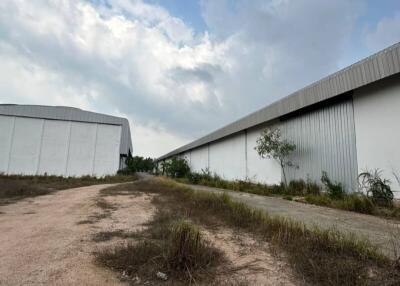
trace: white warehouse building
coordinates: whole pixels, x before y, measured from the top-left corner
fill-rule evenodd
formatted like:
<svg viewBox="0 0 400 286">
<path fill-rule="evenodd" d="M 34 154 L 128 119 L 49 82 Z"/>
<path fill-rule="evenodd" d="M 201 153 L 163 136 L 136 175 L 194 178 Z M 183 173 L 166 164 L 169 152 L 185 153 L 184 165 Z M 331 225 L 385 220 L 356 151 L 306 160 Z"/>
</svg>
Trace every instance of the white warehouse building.
<svg viewBox="0 0 400 286">
<path fill-rule="evenodd" d="M 189 163 L 192 171 L 199 172 L 206 169 L 228 180 L 250 180 L 269 184 L 280 183 L 282 179 L 282 171 L 277 163 L 271 159 L 261 159 L 254 149 L 261 131 L 267 127 L 278 127 L 285 138 L 295 143 L 297 148 L 290 157 L 299 168 L 287 168 L 288 180 L 309 178 L 314 181 L 320 182 L 322 171 L 326 171 L 330 178 L 343 184 L 349 192 L 356 190 L 358 185 L 357 178 L 359 173 L 367 169 L 381 169 L 384 177 L 390 179 L 393 190 L 399 191 L 400 165 L 400 43 L 390 47 L 320 80 L 278 101 L 159 158 L 158 161 L 167 160 L 174 156 L 184 156 Z"/>
<path fill-rule="evenodd" d="M 7 174 L 36 175 L 80 176 L 89 175 L 97 177 L 114 174 L 120 169 L 124 167 L 125 159 L 132 150 L 132 144 L 128 119 L 86 111 L 74 107 L 26 105 L 0 104 L 0 173 Z"/>
</svg>

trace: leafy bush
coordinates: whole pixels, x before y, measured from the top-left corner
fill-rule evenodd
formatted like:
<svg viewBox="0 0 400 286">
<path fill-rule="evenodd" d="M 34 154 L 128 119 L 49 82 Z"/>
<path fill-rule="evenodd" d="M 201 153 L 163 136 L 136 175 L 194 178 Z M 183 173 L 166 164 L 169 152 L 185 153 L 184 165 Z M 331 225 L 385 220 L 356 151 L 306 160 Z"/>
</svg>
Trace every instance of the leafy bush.
<svg viewBox="0 0 400 286">
<path fill-rule="evenodd" d="M 288 187 L 288 193 L 292 194 L 293 195 L 303 195 L 306 189 L 306 184 L 304 180 L 293 180 L 289 182 Z"/>
<path fill-rule="evenodd" d="M 139 172 L 151 172 L 154 170 L 155 166 L 155 161 L 151 158 L 145 158 L 140 156 L 136 156 L 132 157 L 133 156 L 127 156 L 129 157 L 126 159 L 126 163 L 127 167 L 119 173 L 126 174 L 127 174 Z"/>
<path fill-rule="evenodd" d="M 321 180 L 323 184 L 324 184 L 329 195 L 332 199 L 343 199 L 346 193 L 345 192 L 341 183 L 336 183 L 338 182 L 333 183 L 328 176 L 328 174 L 324 171 L 323 170 Z"/>
<path fill-rule="evenodd" d="M 168 176 L 175 178 L 181 178 L 185 177 L 190 174 L 190 168 L 187 162 L 184 158 L 173 157 L 173 158 L 167 161 L 162 162 L 162 168 L 164 173 Z"/>
<path fill-rule="evenodd" d="M 376 169 L 372 171 L 366 171 L 358 175 L 359 186 L 360 190 L 366 192 L 367 196 L 371 197 L 376 204 L 384 206 L 392 206 L 394 196 L 389 184 L 391 182 L 387 179 L 383 179 L 381 175 L 382 175 L 382 170 Z"/>
<path fill-rule="evenodd" d="M 306 194 L 319 195 L 321 192 L 321 188 L 316 182 L 310 181 L 312 180 L 308 178 L 307 180 L 306 187 Z"/>
</svg>

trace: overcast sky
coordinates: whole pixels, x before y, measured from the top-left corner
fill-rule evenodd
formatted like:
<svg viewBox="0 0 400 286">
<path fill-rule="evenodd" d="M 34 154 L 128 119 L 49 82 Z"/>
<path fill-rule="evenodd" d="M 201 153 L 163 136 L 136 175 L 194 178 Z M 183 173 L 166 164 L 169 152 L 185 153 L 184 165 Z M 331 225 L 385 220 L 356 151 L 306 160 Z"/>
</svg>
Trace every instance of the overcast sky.
<svg viewBox="0 0 400 286">
<path fill-rule="evenodd" d="M 64 105 L 125 117 L 130 120 L 135 154 L 156 157 L 227 124 L 329 74 L 400 40 L 400 1 L 396 0 L 325 0 L 225 0 L 158 0 L 139 1 L 131 0 L 0 0 L 0 103 Z"/>
</svg>

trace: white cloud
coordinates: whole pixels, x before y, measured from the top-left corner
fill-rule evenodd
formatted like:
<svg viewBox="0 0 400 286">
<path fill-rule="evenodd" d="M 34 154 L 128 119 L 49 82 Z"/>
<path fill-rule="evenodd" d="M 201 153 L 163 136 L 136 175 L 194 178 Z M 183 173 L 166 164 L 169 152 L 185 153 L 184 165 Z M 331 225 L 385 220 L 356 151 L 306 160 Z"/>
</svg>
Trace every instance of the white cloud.
<svg viewBox="0 0 400 286">
<path fill-rule="evenodd" d="M 336 69 L 343 47 L 349 36 L 358 11 L 358 1 L 291 1 L 287 0 L 257 1 L 202 1 L 203 14 L 208 26 L 208 32 L 196 33 L 192 28 L 160 6 L 137 0 L 108 0 L 106 4 L 96 4 L 83 0 L 39 0 L 35 1 L 3 0 L 0 4 L 0 102 L 70 105 L 98 111 L 125 115 L 131 119 L 133 138 L 136 153 L 157 156 L 266 104 Z"/>
<path fill-rule="evenodd" d="M 392 17 L 386 17 L 379 21 L 377 25 L 366 33 L 366 41 L 367 45 L 372 52 L 376 52 L 400 41 L 400 12 L 396 12 Z"/>
<path fill-rule="evenodd" d="M 10 102 L 23 104 L 27 102 L 32 104 L 67 105 L 78 106 L 82 108 L 89 108 L 89 99 L 95 96 L 90 89 L 83 87 L 72 86 L 65 82 L 63 76 L 53 71 L 46 69 L 41 66 L 36 64 L 26 57 L 19 55 L 10 47 L 4 44 L 0 44 L 0 90 L 1 94 L 0 103 Z"/>
<path fill-rule="evenodd" d="M 138 125 L 134 125 L 132 131 L 133 144 L 135 147 L 135 154 L 139 154 L 142 156 L 150 157 L 154 156 L 154 150 L 157 150 L 161 156 L 161 154 L 165 154 L 171 151 L 177 147 L 182 145 L 187 142 L 188 138 L 182 138 L 174 136 L 171 132 L 155 127 Z"/>
</svg>

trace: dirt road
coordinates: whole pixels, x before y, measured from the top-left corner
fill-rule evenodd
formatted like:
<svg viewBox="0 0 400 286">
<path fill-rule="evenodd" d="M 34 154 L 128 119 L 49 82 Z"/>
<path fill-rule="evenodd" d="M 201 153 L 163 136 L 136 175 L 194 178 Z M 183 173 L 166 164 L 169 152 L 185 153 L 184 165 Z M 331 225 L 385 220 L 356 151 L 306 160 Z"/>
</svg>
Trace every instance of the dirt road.
<svg viewBox="0 0 400 286">
<path fill-rule="evenodd" d="M 152 195 L 148 194 L 120 193 L 105 197 L 100 196 L 100 190 L 112 185 L 98 185 L 55 192 L 53 194 L 23 200 L 17 203 L 0 207 L 0 285 L 124 285 L 116 273 L 95 265 L 93 252 L 111 244 L 126 243 L 122 240 L 118 240 L 94 242 L 93 237 L 101 232 L 114 231 L 132 231 L 142 228 L 155 212 L 155 208 L 151 201 Z M 400 224 L 391 222 L 375 217 L 288 201 L 274 197 L 266 197 L 230 191 L 231 196 L 252 206 L 267 210 L 270 214 L 283 216 L 302 221 L 309 225 L 317 224 L 321 227 L 336 227 L 339 231 L 351 232 L 368 238 L 386 253 L 391 256 L 392 233 L 399 232 Z M 113 209 L 108 213 L 99 206 L 99 200 L 105 200 Z M 195 189 L 221 193 L 223 190 L 199 186 L 191 186 Z"/>
<path fill-rule="evenodd" d="M 369 215 L 323 207 L 297 202 L 285 200 L 279 197 L 269 197 L 240 192 L 228 191 L 230 196 L 253 207 L 266 210 L 269 214 L 282 216 L 303 222 L 309 226 L 317 225 L 322 228 L 335 228 L 341 232 L 352 233 L 360 237 L 368 239 L 384 253 L 389 256 L 394 256 L 394 248 L 400 251 L 400 222 L 381 218 Z M 194 189 L 211 192 L 221 193 L 227 190 L 204 186 L 194 185 L 187 185 Z"/>
<path fill-rule="evenodd" d="M 117 196 L 113 200 L 120 205 L 118 210 L 113 213 L 113 217 L 105 218 L 95 223 L 82 223 L 88 219 L 88 215 L 96 215 L 101 211 L 95 204 L 100 190 L 111 185 L 97 185 L 56 192 L 52 194 L 23 200 L 17 203 L 0 207 L 0 285 L 123 285 L 113 272 L 96 266 L 92 252 L 99 246 L 92 241 L 92 234 L 100 229 L 114 229 L 124 226 L 130 227 L 134 224 L 139 225 L 148 219 L 146 215 L 138 217 L 129 223 L 123 220 L 129 218 L 128 213 L 132 213 L 142 206 L 145 215 L 151 208 L 149 200 L 140 198 L 141 202 L 133 203 L 137 198 L 126 196 L 119 201 Z"/>
<path fill-rule="evenodd" d="M 118 231 L 131 232 L 143 228 L 157 209 L 151 202 L 154 195 L 135 191 L 135 185 L 141 181 L 136 181 L 128 193 L 121 190 L 111 194 L 99 193 L 103 189 L 111 185 L 99 185 L 59 191 L 52 194 L 23 200 L 17 203 L 0 207 L 0 285 L 125 285 L 121 280 L 121 274 L 96 265 L 93 252 L 120 244 L 125 245 L 127 241 L 121 238 L 105 239 L 97 235 Z M 218 278 L 223 282 L 232 279 L 239 281 L 259 281 L 258 285 L 297 285 L 296 280 L 287 264 L 275 254 L 271 254 L 267 243 L 257 241 L 248 234 L 239 237 L 238 233 L 221 227 L 216 232 L 205 229 L 208 239 L 224 252 L 232 268 L 227 276 L 225 264 Z M 144 180 L 151 179 L 150 176 L 142 176 Z"/>
</svg>

